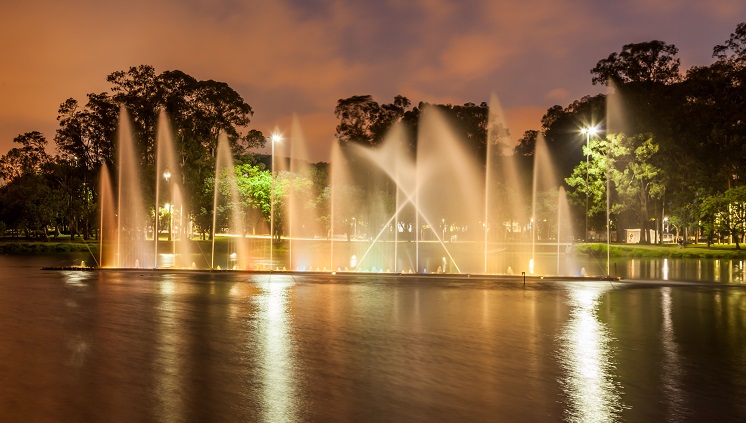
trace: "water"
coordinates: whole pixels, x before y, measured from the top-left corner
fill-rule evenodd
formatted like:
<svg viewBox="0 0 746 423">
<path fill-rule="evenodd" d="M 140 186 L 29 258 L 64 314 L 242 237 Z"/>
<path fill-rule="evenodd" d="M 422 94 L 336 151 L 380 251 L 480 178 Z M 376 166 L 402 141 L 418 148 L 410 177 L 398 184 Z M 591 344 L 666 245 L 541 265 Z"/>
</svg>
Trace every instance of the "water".
<svg viewBox="0 0 746 423">
<path fill-rule="evenodd" d="M 0 257 L 0 378 L 0 420 L 5 421 L 498 421 L 742 421 L 746 416 L 746 287 L 705 283 L 543 282 L 526 284 L 455 277 L 450 279 L 271 275 L 183 272 L 156 272 L 144 270 L 88 272 L 41 271 L 40 266 L 80 262 L 83 257 Z"/>
<path fill-rule="evenodd" d="M 211 232 L 231 244 L 218 254 L 212 245 L 209 260 L 193 241 L 193 214 L 184 191 L 182 166 L 166 114 L 160 111 L 154 164 L 143 156 L 125 109 L 120 112 L 117 173 L 101 172 L 101 226 L 105 242 L 101 242 L 101 268 L 219 268 L 240 269 L 281 269 L 300 270 L 323 267 L 359 270 L 379 269 L 428 273 L 449 268 L 458 273 L 505 274 L 508 268 L 528 267 L 529 274 L 561 273 L 569 276 L 580 271 L 572 265 L 561 268 L 559 261 L 544 268 L 537 266 L 539 255 L 549 243 L 555 252 L 567 247 L 572 233 L 570 214 L 559 212 L 565 194 L 559 193 L 553 162 L 542 138 L 538 139 L 531 178 L 521 174 L 520 157 L 502 155 L 507 132 L 496 97 L 488 118 L 488 142 L 483 148 L 464 138 L 437 106 L 423 109 L 418 124 L 416 147 L 411 144 L 409 130 L 400 122 L 391 126 L 381 145 L 374 148 L 353 143 L 335 146 L 330 162 L 330 185 L 315 193 L 314 180 L 321 176 L 306 160 L 306 143 L 298 120 L 294 118 L 289 141 L 280 144 L 276 161 L 274 136 L 272 142 L 271 216 L 268 228 L 256 207 L 241 203 L 227 135 L 218 136 Z M 341 239 L 369 242 L 364 250 L 353 258 L 335 245 Z M 157 240 L 164 231 L 171 245 L 164 249 Z M 278 262 L 272 245 L 287 252 Z M 503 251 L 511 250 L 512 262 L 503 262 Z M 277 237 L 272 244 L 267 228 Z M 565 239 L 555 237 L 564 229 Z M 321 239 L 328 244 L 316 249 Z M 402 245 L 412 243 L 413 251 Z M 437 243 L 436 249 L 426 244 Z"/>
</svg>

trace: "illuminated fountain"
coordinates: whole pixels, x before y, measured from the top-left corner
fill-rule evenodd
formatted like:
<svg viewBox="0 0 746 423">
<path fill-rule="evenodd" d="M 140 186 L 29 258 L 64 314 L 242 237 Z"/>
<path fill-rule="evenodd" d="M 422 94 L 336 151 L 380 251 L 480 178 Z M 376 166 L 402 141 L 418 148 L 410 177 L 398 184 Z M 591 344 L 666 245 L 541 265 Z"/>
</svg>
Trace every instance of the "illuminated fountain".
<svg viewBox="0 0 746 423">
<path fill-rule="evenodd" d="M 126 114 L 123 110 L 118 140 L 119 164 L 116 191 L 106 179 L 107 172 L 102 172 L 102 267 L 190 268 L 275 271 L 349 271 L 411 273 L 442 273 L 579 275 L 566 252 L 572 230 L 566 196 L 558 184 L 544 140 L 538 138 L 531 171 L 522 168 L 515 157 L 502 154 L 500 141 L 508 137 L 496 99 L 491 100 L 485 162 L 481 163 L 436 107 L 424 107 L 418 126 L 416 145 L 410 145 L 406 127 L 395 124 L 378 148 L 368 148 L 355 144 L 333 145 L 327 186 L 322 193 L 313 191 L 313 167 L 308 164 L 304 139 L 298 120 L 294 118 L 289 138 L 278 144 L 278 157 L 273 157 L 272 192 L 282 196 L 273 203 L 280 242 L 272 246 L 268 227 L 247 224 L 249 211 L 242 202 L 228 140 L 223 134 L 218 141 L 213 206 L 213 239 L 208 251 L 196 251 L 183 195 L 182 175 L 165 114 L 159 120 L 155 169 L 154 218 L 145 213 L 137 154 Z M 169 233 L 164 243 L 163 232 Z"/>
<path fill-rule="evenodd" d="M 152 247 L 148 249 L 147 230 L 149 221 L 142 197 L 143 190 L 140 177 L 141 164 L 137 153 L 127 112 L 121 108 L 117 142 L 118 167 L 116 181 L 117 191 L 112 190 L 114 185 L 108 170 L 102 171 L 101 191 L 102 239 L 100 264 L 104 267 L 124 267 L 128 268 L 151 267 L 155 265 Z"/>
<path fill-rule="evenodd" d="M 424 110 L 420 120 L 416 153 L 406 150 L 405 130 L 397 125 L 391 130 L 381 146 L 374 150 L 356 146 L 347 146 L 343 155 L 335 148 L 332 161 L 333 221 L 357 235 L 357 230 L 348 226 L 364 221 L 368 232 L 362 248 L 354 242 L 339 242 L 339 236 L 333 237 L 332 268 L 339 270 L 349 261 L 349 269 L 373 272 L 388 271 L 410 273 L 477 273 L 508 274 L 514 269 L 531 274 L 579 274 L 564 257 L 572 230 L 565 192 L 559 189 L 543 138 L 538 140 L 534 157 L 533 172 L 528 190 L 513 157 L 499 155 L 497 142 L 488 147 L 487 164 L 479 165 L 436 107 Z M 355 200 L 356 204 L 348 204 L 354 197 L 354 186 L 365 185 L 368 198 Z M 490 118 L 492 130 L 503 128 L 494 114 Z M 380 191 L 394 192 L 387 202 L 381 199 Z"/>
<path fill-rule="evenodd" d="M 155 208 L 157 218 L 154 219 L 154 247 L 154 257 L 163 258 L 161 266 L 166 267 L 186 268 L 190 267 L 192 262 L 191 239 L 191 226 L 185 212 L 189 210 L 183 195 L 183 179 L 167 117 L 165 112 L 161 111 L 159 116 L 157 140 L 155 181 Z M 161 215 L 166 218 L 165 222 L 169 247 L 159 255 L 160 225 Z M 154 267 L 159 267 L 158 259 L 154 263 Z"/>
</svg>

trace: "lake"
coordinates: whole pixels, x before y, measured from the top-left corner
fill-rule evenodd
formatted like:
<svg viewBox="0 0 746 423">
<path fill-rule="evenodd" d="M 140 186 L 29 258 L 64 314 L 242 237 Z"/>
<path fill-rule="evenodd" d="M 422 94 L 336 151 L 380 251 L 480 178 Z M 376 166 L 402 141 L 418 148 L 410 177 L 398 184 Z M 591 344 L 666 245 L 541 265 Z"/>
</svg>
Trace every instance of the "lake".
<svg viewBox="0 0 746 423">
<path fill-rule="evenodd" d="M 219 421 L 322 422 L 377 421 L 395 422 L 474 421 L 744 421 L 746 417 L 746 289 L 738 263 L 700 262 L 700 279 L 717 270 L 720 280 L 697 280 L 697 264 L 672 264 L 664 279 L 661 264 L 616 262 L 617 272 L 654 267 L 660 278 L 637 274 L 635 280 L 558 282 L 548 279 L 526 283 L 475 277 L 421 277 L 264 274 L 137 270 L 77 271 L 40 271 L 40 267 L 79 263 L 77 256 L 0 256 L 0 421 Z"/>
</svg>

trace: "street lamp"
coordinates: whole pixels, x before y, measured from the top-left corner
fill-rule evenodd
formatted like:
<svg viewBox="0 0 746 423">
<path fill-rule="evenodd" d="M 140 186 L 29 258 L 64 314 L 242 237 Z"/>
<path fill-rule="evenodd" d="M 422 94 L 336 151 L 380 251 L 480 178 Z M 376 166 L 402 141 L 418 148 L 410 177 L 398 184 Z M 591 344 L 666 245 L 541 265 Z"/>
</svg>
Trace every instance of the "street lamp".
<svg viewBox="0 0 746 423">
<path fill-rule="evenodd" d="M 274 233 L 274 202 L 275 180 L 274 176 L 275 164 L 275 143 L 281 141 L 282 139 L 281 135 L 275 133 L 270 137 L 271 143 L 271 177 L 270 220 L 270 267 L 273 263 L 273 255 Z"/>
<path fill-rule="evenodd" d="M 597 131 L 596 125 L 591 127 L 585 127 L 580 130 L 582 134 L 586 135 L 586 195 L 585 226 L 585 233 L 584 238 L 587 243 L 588 233 L 589 207 L 589 160 L 590 150 L 589 143 L 591 135 L 596 135 Z"/>
<path fill-rule="evenodd" d="M 172 210 L 167 203 L 166 207 L 168 211 L 169 215 L 169 224 L 168 241 L 171 241 L 172 237 Z M 168 184 L 170 180 L 171 174 L 169 170 L 165 170 L 163 174 L 163 176 L 167 183 Z M 170 189 L 170 185 L 169 184 L 169 188 L 171 200 L 171 204 L 173 204 L 173 190 Z"/>
</svg>

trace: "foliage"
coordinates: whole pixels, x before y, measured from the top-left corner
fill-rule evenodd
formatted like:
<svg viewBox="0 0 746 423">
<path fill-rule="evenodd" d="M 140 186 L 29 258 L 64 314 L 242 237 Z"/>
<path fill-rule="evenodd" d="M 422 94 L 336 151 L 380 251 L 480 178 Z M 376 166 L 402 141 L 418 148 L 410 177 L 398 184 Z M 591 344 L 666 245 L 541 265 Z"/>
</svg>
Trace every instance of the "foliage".
<svg viewBox="0 0 746 423">
<path fill-rule="evenodd" d="M 703 202 L 703 216 L 709 225 L 717 231 L 731 235 L 732 239 L 736 246 L 736 249 L 740 249 L 740 244 L 743 242 L 744 232 L 746 232 L 746 186 L 739 186 L 741 187 L 732 188 L 722 193 L 706 197 Z"/>
<path fill-rule="evenodd" d="M 44 175 L 30 173 L 18 177 L 9 184 L 0 189 L 0 219 L 6 224 L 8 229 L 12 229 L 24 232 L 27 237 L 40 237 L 48 240 L 48 228 L 58 226 L 59 218 L 63 212 L 65 200 L 60 191 L 55 189 L 50 178 Z"/>
<path fill-rule="evenodd" d="M 680 78 L 679 66 L 681 61 L 676 57 L 678 50 L 674 45 L 657 40 L 624 45 L 620 53 L 612 53 L 605 59 L 598 62 L 591 72 L 594 76 L 592 80 L 593 84 L 607 85 L 610 80 L 618 85 L 630 83 L 660 83 L 667 84 L 678 82 Z"/>
<path fill-rule="evenodd" d="M 739 243 L 744 231 L 739 220 L 740 191 L 746 179 L 746 23 L 740 23 L 726 41 L 713 48 L 714 64 L 693 67 L 682 75 L 676 46 L 657 40 L 630 44 L 598 61 L 591 71 L 593 84 L 609 85 L 614 92 L 578 99 L 565 106 L 555 105 L 546 110 L 539 129 L 526 131 L 513 151 L 519 164 L 517 170 L 529 176 L 537 140 L 543 135 L 558 174 L 563 175 L 577 215 L 584 215 L 585 199 L 589 200 L 589 212 L 597 229 L 605 225 L 607 174 L 612 182 L 612 209 L 619 224 L 645 228 L 659 223 L 664 212 L 677 230 L 733 236 Z M 187 212 L 201 232 L 211 232 L 215 150 L 219 133 L 226 133 L 238 164 L 236 171 L 241 207 L 246 217 L 246 228 L 255 228 L 269 220 L 271 175 L 249 155 L 252 148 L 261 147 L 267 140 L 261 132 L 248 127 L 254 110 L 226 83 L 210 80 L 199 80 L 177 69 L 158 73 L 152 66 L 142 65 L 111 73 L 106 77 L 110 87 L 105 92 L 88 94 L 84 103 L 72 98 L 63 101 L 58 111 L 59 128 L 55 136 L 56 155 L 49 156 L 44 135 L 29 131 L 13 139 L 17 145 L 0 158 L 2 221 L 7 229 L 34 237 L 65 231 L 88 238 L 97 226 L 97 179 L 104 164 L 113 169 L 117 156 L 114 144 L 121 108 L 128 110 L 140 153 L 147 198 L 153 195 L 158 114 L 164 109 L 171 120 L 186 202 L 192 209 Z M 367 94 L 338 100 L 334 112 L 338 119 L 337 135 L 343 148 L 357 144 L 380 147 L 391 127 L 400 122 L 407 155 L 417 153 L 419 119 L 426 108 L 436 108 L 450 120 L 455 132 L 482 164 L 489 146 L 504 155 L 510 134 L 497 113 L 484 102 L 459 105 L 416 103 L 399 94 L 389 103 L 379 103 Z M 275 176 L 277 222 L 280 229 L 288 191 L 304 192 L 303 207 L 315 207 L 327 230 L 333 225 L 349 225 L 353 216 L 364 219 L 351 205 L 346 213 L 335 213 L 336 222 L 331 222 L 331 190 L 326 172 L 316 169 L 302 176 L 281 172 Z M 393 186 L 385 182 L 362 184 L 381 175 L 353 164 L 350 186 L 333 188 L 352 202 L 380 204 L 380 208 L 364 218 L 373 227 L 392 206 Z M 601 134 L 586 141 L 578 129 L 606 121 Z M 611 115 L 615 108 L 626 111 L 622 117 Z"/>
<path fill-rule="evenodd" d="M 400 120 L 409 109 L 412 103 L 404 96 L 396 96 L 393 103 L 380 105 L 369 95 L 359 95 L 339 100 L 334 111 L 335 115 L 340 121 L 336 129 L 337 136 L 340 141 L 347 143 L 355 143 L 365 145 L 379 145 L 382 141 L 386 131 L 396 122 Z"/>
<path fill-rule="evenodd" d="M 51 160 L 45 150 L 47 142 L 43 134 L 37 131 L 22 134 L 14 138 L 13 142 L 21 145 L 21 147 L 12 148 L 8 153 L 0 158 L 0 177 L 8 183 L 21 176 L 41 173 L 46 164 Z"/>
</svg>

